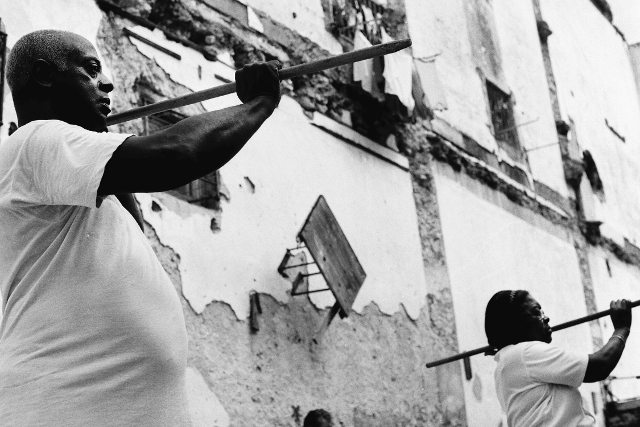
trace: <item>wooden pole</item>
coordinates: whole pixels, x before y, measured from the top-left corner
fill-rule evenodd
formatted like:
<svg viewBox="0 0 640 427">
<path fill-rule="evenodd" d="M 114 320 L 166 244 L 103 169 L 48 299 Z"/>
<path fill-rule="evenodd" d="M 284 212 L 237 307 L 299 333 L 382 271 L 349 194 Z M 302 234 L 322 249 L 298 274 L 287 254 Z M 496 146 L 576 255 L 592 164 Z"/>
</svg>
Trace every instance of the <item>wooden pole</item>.
<svg viewBox="0 0 640 427">
<path fill-rule="evenodd" d="M 486 352 L 492 349 L 492 347 L 488 345 L 486 346 L 445 358 L 434 361 L 426 364 L 426 368 L 431 368 L 469 357 L 475 355 Z M 551 328 L 554 332 L 578 325 L 610 315 L 611 311 L 609 308 L 608 310 L 602 311 L 573 320 L 557 325 Z M 632 308 L 636 307 L 640 305 L 640 300 L 631 303 Z"/>
<path fill-rule="evenodd" d="M 306 63 L 282 69 L 279 73 L 280 81 L 308 74 L 315 73 L 332 68 L 376 57 L 393 53 L 411 46 L 410 38 L 373 46 Z M 172 109 L 188 105 L 229 94 L 234 93 L 236 89 L 235 82 L 233 82 L 178 97 L 111 115 L 107 119 L 107 124 L 112 125 L 128 121 Z"/>
</svg>

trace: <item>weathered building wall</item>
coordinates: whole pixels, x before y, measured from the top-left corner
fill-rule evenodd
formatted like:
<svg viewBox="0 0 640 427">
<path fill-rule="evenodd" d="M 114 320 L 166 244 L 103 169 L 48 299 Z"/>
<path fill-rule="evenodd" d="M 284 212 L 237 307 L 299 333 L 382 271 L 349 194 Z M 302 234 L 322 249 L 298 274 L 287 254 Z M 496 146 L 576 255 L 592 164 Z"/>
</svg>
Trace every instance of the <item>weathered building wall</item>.
<svg viewBox="0 0 640 427">
<path fill-rule="evenodd" d="M 482 325 L 486 301 L 497 289 L 522 288 L 533 292 L 555 324 L 603 308 L 613 296 L 633 297 L 639 269 L 615 247 L 590 248 L 581 233 L 575 206 L 565 183 L 556 128 L 533 7 L 529 2 L 407 0 L 386 2 L 401 18 L 406 14 L 414 58 L 438 55 L 435 65 L 449 105 L 431 121 L 393 111 L 354 88 L 347 67 L 284 83 L 282 104 L 241 153 L 220 171 L 221 197 L 214 210 L 191 205 L 166 193 L 139 195 L 149 239 L 183 299 L 190 345 L 188 381 L 192 416 L 196 425 L 245 426 L 298 426 L 308 410 L 324 406 L 342 426 L 498 426 L 501 419 L 493 382 L 493 360 L 479 356 L 470 359 L 474 378 L 465 381 L 460 362 L 425 370 L 426 362 L 487 344 Z M 93 0 L 57 0 L 35 8 L 33 2 L 0 2 L 0 16 L 9 31 L 9 46 L 21 35 L 36 28 L 61 28 L 79 32 L 96 44 L 117 85 L 111 100 L 117 112 L 139 104 L 141 84 L 161 100 L 232 80 L 235 67 L 256 60 L 277 58 L 290 65 L 342 50 L 326 28 L 326 1 L 113 0 L 132 16 L 115 7 L 96 8 Z M 554 32 L 549 39 L 564 120 L 574 120 L 580 146 L 593 151 L 605 184 L 606 202 L 592 201 L 591 211 L 604 215 L 633 244 L 640 216 L 632 191 L 640 159 L 632 136 L 622 143 L 603 131 L 591 133 L 606 117 L 635 131 L 639 100 L 629 96 L 630 68 L 623 58 L 624 48 L 610 26 L 588 0 L 570 0 L 571 8 L 544 0 L 543 14 Z M 368 275 L 350 318 L 334 321 L 318 345 L 310 340 L 333 301 L 330 295 L 289 296 L 290 282 L 275 271 L 286 249 L 295 246 L 295 236 L 319 194 L 324 194 Z M 512 95 L 521 150 L 506 150 L 492 135 L 484 78 L 488 74 Z M 583 326 L 553 336 L 556 344 L 591 353 L 600 328 Z M 239 101 L 232 95 L 179 110 L 186 115 L 222 108 Z M 580 389 L 602 424 L 602 401 L 598 385 L 585 385 Z M 381 144 L 392 134 L 406 158 L 336 122 L 353 120 L 353 126 Z M 257 331 L 249 316 L 252 293 L 262 302 Z M 116 131 L 142 133 L 144 124 L 139 120 L 116 127 Z M 626 358 L 617 372 L 635 374 L 638 363 Z M 610 259 L 617 282 L 602 271 L 602 257 Z M 124 33 L 126 29 L 163 47 L 172 55 Z M 257 15 L 245 22 L 237 18 L 249 5 Z M 637 395 L 636 386 L 620 385 L 623 396 Z M 325 287 L 320 278 L 310 278 L 310 289 Z M 587 44 L 595 44 L 597 55 L 586 55 Z M 551 189 L 542 195 L 533 180 Z M 0 143 L 6 135 L 7 125 L 0 128 Z M 402 37 L 406 28 L 394 27 Z"/>
<path fill-rule="evenodd" d="M 145 195 L 138 195 L 146 219 L 156 230 L 161 241 L 175 249 L 180 255 L 183 292 L 197 313 L 213 300 L 228 302 L 240 320 L 249 316 L 248 295 L 250 291 L 267 293 L 284 302 L 291 284 L 276 271 L 286 249 L 295 246 L 295 238 L 317 198 L 321 193 L 326 198 L 367 274 L 367 278 L 355 302 L 354 309 L 359 312 L 373 301 L 383 313 L 392 314 L 403 308 L 413 319 L 417 318 L 426 301 L 427 285 L 422 264 L 416 216 L 409 173 L 398 166 L 346 143 L 313 126 L 295 101 L 284 99 L 281 106 L 254 136 L 242 152 L 220 170 L 221 179 L 227 189 L 226 199 L 221 204 L 221 214 L 197 207 L 181 206 L 177 211 L 157 200 L 163 210 L 151 210 L 151 199 Z M 321 307 L 332 306 L 334 301 L 331 295 L 319 294 L 311 299 Z M 311 289 L 325 288 L 324 282 L 320 279 L 310 284 Z M 211 221 L 216 217 L 217 231 L 211 231 Z"/>
<path fill-rule="evenodd" d="M 589 2 L 581 0 L 570 0 L 561 2 L 542 0 L 541 4 L 543 17 L 553 32 L 548 40 L 557 86 L 557 92 L 563 120 L 575 123 L 575 134 L 581 150 L 589 150 L 595 161 L 603 186 L 603 194 L 596 196 L 588 187 L 583 185 L 583 200 L 585 207 L 592 213 L 587 220 L 602 221 L 601 232 L 624 246 L 624 237 L 633 243 L 640 243 L 640 199 L 637 195 L 637 184 L 640 180 L 640 109 L 634 77 L 630 63 L 626 43 L 597 9 Z"/>
<path fill-rule="evenodd" d="M 521 144 L 526 151 L 526 155 L 533 179 L 542 182 L 565 197 L 569 194 L 564 178 L 559 147 L 555 145 L 557 136 L 541 52 L 540 43 L 532 3 L 528 1 L 518 2 L 500 0 L 495 2 L 493 7 L 495 12 L 498 36 L 503 57 L 503 67 L 506 81 L 512 91 L 515 102 L 514 109 L 517 124 L 522 125 L 517 129 Z"/>
<path fill-rule="evenodd" d="M 515 205 L 503 195 L 454 171 L 447 165 L 438 165 L 435 169 L 435 180 L 450 278 L 459 348 L 462 352 L 486 345 L 484 330 L 484 315 L 486 303 L 495 292 L 506 289 L 526 289 L 539 301 L 553 324 L 559 323 L 587 315 L 584 300 L 576 297 L 582 294 L 582 286 L 575 249 L 570 231 L 552 223 L 532 211 Z M 494 426 L 499 424 L 501 410 L 496 396 L 493 375 L 495 364 L 492 358 L 479 356 L 470 359 L 474 378 L 464 381 L 468 426 Z M 554 334 L 554 344 L 586 353 L 593 352 L 589 326 L 583 325 L 568 332 L 564 331 Z M 596 392 L 600 401 L 598 386 L 583 385 L 579 388 L 588 401 L 592 401 L 590 393 Z"/>
<path fill-rule="evenodd" d="M 191 413 L 196 425 L 272 426 L 299 425 L 307 411 L 320 406 L 332 411 L 339 426 L 465 425 L 459 366 L 455 365 L 426 371 L 424 361 L 457 352 L 443 255 L 437 244 L 425 252 L 420 243 L 419 222 L 431 228 L 421 236 L 438 238 L 437 219 L 431 218 L 432 210 L 416 212 L 408 160 L 317 114 L 312 117 L 286 95 L 279 109 L 241 154 L 220 172 L 223 196 L 218 209 L 209 210 L 191 205 L 165 194 L 139 195 L 149 236 L 165 268 L 182 294 L 190 341 L 189 382 Z M 232 76 L 237 50 L 218 46 L 217 61 L 207 60 L 201 53 L 167 39 L 164 35 L 115 14 L 104 15 L 88 0 L 52 3 L 46 19 L 34 9 L 27 14 L 40 22 L 35 27 L 14 22 L 12 42 L 25 33 L 37 28 L 56 28 L 55 22 L 63 22 L 70 9 L 89 10 L 82 18 L 93 27 L 82 34 L 97 45 L 113 75 L 115 86 L 113 104 L 120 112 L 140 102 L 136 90 L 141 82 L 162 97 L 169 97 L 221 83 Z M 318 345 L 310 342 L 333 299 L 316 296 L 291 298 L 288 294 L 291 284 L 275 271 L 287 247 L 295 246 L 295 236 L 318 195 L 324 193 L 368 275 L 352 316 L 344 320 L 336 319 Z M 250 292 L 256 291 L 261 299 L 260 329 L 252 334 L 248 322 Z M 229 97 L 180 110 L 186 114 L 219 108 L 238 102 Z M 182 56 L 179 60 L 123 33 L 124 27 Z M 230 25 L 200 3 L 188 3 L 207 22 Z M 151 9 L 132 2 L 122 2 L 130 13 L 148 14 Z M 281 47 L 262 45 L 272 56 L 288 60 Z M 140 120 L 119 127 L 123 131 L 142 132 Z M 13 4 L 10 14 L 23 16 L 27 13 L 20 4 Z M 440 277 L 432 284 L 424 273 L 436 268 Z M 434 199 L 428 188 L 418 189 L 426 200 Z M 75 22 L 56 27 L 75 31 Z M 0 16 L 6 23 L 10 11 L 0 9 Z M 423 259 L 423 254 L 436 255 L 439 260 Z M 265 43 L 259 36 L 251 36 L 256 44 Z M 324 285 L 310 281 L 311 290 Z M 340 139 L 321 129 L 344 135 Z"/>
<path fill-rule="evenodd" d="M 472 6 L 473 2 L 457 0 L 444 2 L 433 0 L 422 1 L 410 0 L 406 2 L 410 31 L 416 55 L 427 56 L 440 53 L 436 60 L 437 70 L 441 76 L 449 107 L 447 111 L 435 111 L 436 115 L 495 155 L 501 160 L 510 163 L 516 161 L 534 178 L 566 197 L 567 189 L 563 177 L 559 149 L 556 145 L 524 153 L 521 149 L 517 159 L 500 149 L 491 131 L 491 119 L 485 91 L 484 73 L 511 94 L 514 101 L 514 113 L 520 145 L 525 150 L 555 143 L 557 139 L 533 10 L 529 2 L 498 1 L 484 9 L 478 10 Z M 487 66 L 488 71 L 484 71 L 481 63 L 489 61 L 477 58 L 477 51 L 486 51 L 484 57 L 499 57 L 499 65 Z M 482 39 L 491 40 L 483 45 Z M 469 21 L 481 21 L 472 25 Z M 497 71 L 490 70 L 497 67 Z"/>
<path fill-rule="evenodd" d="M 244 0 L 241 2 L 266 14 L 271 18 L 303 36 L 309 39 L 328 51 L 334 53 L 342 53 L 342 48 L 338 41 L 326 30 L 325 21 L 326 23 L 325 14 L 320 1 L 275 2 L 268 0 Z"/>
<path fill-rule="evenodd" d="M 596 302 L 600 310 L 608 309 L 610 300 L 624 298 L 634 301 L 640 299 L 640 269 L 636 266 L 625 263 L 601 249 L 592 249 L 589 254 L 589 263 L 591 267 Z M 631 334 L 628 340 L 623 354 L 617 367 L 612 371 L 612 376 L 621 377 L 634 377 L 638 375 L 638 354 L 640 354 L 640 343 L 637 334 Z M 636 378 L 631 379 L 611 381 L 611 389 L 616 397 L 623 400 L 640 396 L 640 383 Z M 610 336 L 613 332 L 613 327 L 609 317 L 599 320 L 606 337 Z M 636 321 L 633 328 L 637 327 Z"/>
</svg>

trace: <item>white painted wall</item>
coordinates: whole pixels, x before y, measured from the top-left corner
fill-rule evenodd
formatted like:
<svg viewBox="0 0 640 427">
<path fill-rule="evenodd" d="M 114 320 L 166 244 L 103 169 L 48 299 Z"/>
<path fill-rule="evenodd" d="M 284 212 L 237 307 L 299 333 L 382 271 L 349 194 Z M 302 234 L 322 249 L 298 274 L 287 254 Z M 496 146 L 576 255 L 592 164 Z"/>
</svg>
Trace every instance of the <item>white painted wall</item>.
<svg viewBox="0 0 640 427">
<path fill-rule="evenodd" d="M 627 46 L 615 30 L 588 0 L 541 0 L 543 18 L 548 22 L 553 33 L 548 39 L 562 115 L 566 122 L 571 117 L 575 122 L 578 142 L 583 150 L 588 148 L 596 161 L 604 186 L 606 202 L 601 204 L 597 199 L 593 202 L 600 218 L 604 223 L 601 228 L 603 234 L 622 243 L 622 236 L 636 243 L 640 243 L 640 198 L 636 187 L 640 181 L 640 109 L 635 81 L 628 55 Z M 605 119 L 626 138 L 626 143 L 617 138 L 605 124 Z"/>
<path fill-rule="evenodd" d="M 413 42 L 414 56 L 428 56 L 441 52 L 436 61 L 436 67 L 442 82 L 447 99 L 448 109 L 444 111 L 437 111 L 436 114 L 457 129 L 467 134 L 486 148 L 492 150 L 496 148 L 495 141 L 489 131 L 490 119 L 487 114 L 485 98 L 480 78 L 473 60 L 463 0 L 405 0 L 410 36 Z"/>
<path fill-rule="evenodd" d="M 532 213 L 512 204 L 503 196 L 459 174 L 454 174 L 447 166 L 436 164 L 435 178 L 447 263 L 449 272 L 460 352 L 487 345 L 484 329 L 484 315 L 487 303 L 495 292 L 506 289 L 526 289 L 540 302 L 552 325 L 586 315 L 586 311 L 576 252 L 566 231 L 554 227 Z M 479 355 L 471 358 L 474 377 L 471 381 L 464 380 L 466 409 L 469 427 L 499 426 L 501 410 L 496 394 L 493 377 L 495 366 L 493 358 Z M 593 351 L 589 327 L 584 325 L 554 334 L 554 345 L 588 353 Z M 597 385 L 584 385 L 579 388 L 590 403 L 592 391 L 599 394 Z"/>
<path fill-rule="evenodd" d="M 611 7 L 613 15 L 613 22 L 621 31 L 625 36 L 627 43 L 631 45 L 640 42 L 640 26 L 638 26 L 638 22 L 640 19 L 640 3 L 636 0 L 607 0 Z"/>
<path fill-rule="evenodd" d="M 636 87 L 640 98 L 640 42 L 630 45 L 629 45 L 629 54 L 634 74 L 636 81 Z"/>
<path fill-rule="evenodd" d="M 406 0 L 406 6 L 410 33 L 413 43 L 414 56 L 427 56 L 442 52 L 435 62 L 446 93 L 449 109 L 436 114 L 457 129 L 473 138 L 485 148 L 502 156 L 490 131 L 491 120 L 483 88 L 484 83 L 477 72 L 471 49 L 465 11 L 466 3 L 461 0 L 440 1 L 436 0 Z M 493 4 L 498 42 L 502 53 L 502 63 L 508 89 L 513 92 L 516 123 L 535 122 L 518 128 L 521 145 L 527 149 L 551 144 L 557 141 L 555 126 L 533 9 L 530 2 L 515 2 L 508 0 L 496 0 Z M 532 176 L 562 194 L 567 195 L 558 145 L 528 153 Z"/>
<path fill-rule="evenodd" d="M 564 196 L 569 195 L 564 175 L 559 145 L 549 145 L 558 141 L 540 43 L 534 13 L 532 1 L 516 2 L 509 0 L 496 0 L 493 5 L 499 42 L 502 54 L 505 77 L 513 93 L 515 122 L 523 125 L 517 129 L 522 148 L 528 149 L 549 146 L 527 152 L 532 177 L 557 191 Z"/>
<path fill-rule="evenodd" d="M 598 311 L 608 310 L 611 300 L 624 298 L 633 301 L 640 300 L 640 270 L 636 267 L 628 265 L 598 249 L 592 249 L 589 255 L 589 260 Z M 635 321 L 632 325 L 632 330 L 619 363 L 612 373 L 613 376 L 623 377 L 640 375 L 640 362 L 637 357 L 640 352 L 640 333 L 638 333 L 638 311 L 634 310 Z M 633 379 L 612 381 L 612 391 L 618 399 L 640 398 L 640 380 Z M 605 342 L 609 339 L 614 330 L 610 318 L 606 317 L 600 320 Z M 609 269 L 607 269 L 607 260 L 609 264 Z"/>
<path fill-rule="evenodd" d="M 357 312 L 372 301 L 384 312 L 392 314 L 402 306 L 415 319 L 425 302 L 426 290 L 412 189 L 408 172 L 328 135 L 311 124 L 295 101 L 285 96 L 280 107 L 236 158 L 221 170 L 221 176 L 231 195 L 229 204 L 223 203 L 221 231 L 213 235 L 210 226 L 213 212 L 180 202 L 169 196 L 155 195 L 155 201 L 165 207 L 161 213 L 151 211 L 151 196 L 139 195 L 146 219 L 153 225 L 163 242 L 179 252 L 184 295 L 197 313 L 214 300 L 228 302 L 239 318 L 247 318 L 249 311 L 249 291 L 267 292 L 284 302 L 291 285 L 275 271 L 287 248 L 295 246 L 295 238 L 318 195 L 324 194 L 368 275 L 354 306 Z M 166 39 L 162 33 L 132 26 L 133 31 L 181 55 L 182 59 L 178 60 L 132 38 L 133 42 L 142 54 L 154 59 L 175 81 L 196 91 L 221 84 L 214 73 L 233 79 L 233 70 L 223 64 L 207 61 L 198 53 Z M 213 110 L 240 103 L 234 94 L 204 102 L 205 109 Z M 321 307 L 330 306 L 334 301 L 330 293 L 312 295 L 312 301 Z M 313 290 L 326 287 L 321 277 L 311 277 L 311 284 Z M 256 185 L 255 192 L 248 192 L 245 175 Z M 197 72 L 199 65 L 202 69 L 201 78 Z M 346 230 L 350 222 L 352 231 Z"/>
<path fill-rule="evenodd" d="M 333 54 L 342 53 L 342 48 L 338 41 L 333 36 L 325 27 L 325 15 L 320 0 L 299 0 L 291 1 L 255 0 L 239 0 L 244 4 L 267 14 L 274 20 L 286 26 L 299 34 L 308 38 Z"/>
<path fill-rule="evenodd" d="M 180 267 L 184 295 L 198 313 L 213 300 L 228 302 L 240 319 L 248 317 L 250 290 L 267 293 L 282 301 L 287 301 L 290 283 L 279 275 L 276 270 L 287 248 L 295 247 L 295 238 L 318 196 L 324 195 L 367 274 L 366 279 L 353 307 L 357 312 L 372 301 L 385 313 L 391 314 L 399 310 L 401 304 L 411 317 L 416 318 L 425 302 L 426 290 L 412 189 L 408 172 L 340 140 L 311 125 L 296 102 L 285 97 L 280 107 L 251 140 L 239 155 L 221 169 L 221 177 L 230 194 L 229 202 L 222 202 L 221 231 L 215 234 L 209 229 L 213 212 L 183 203 L 165 195 L 138 195 L 146 220 L 152 224 L 163 243 L 172 247 L 181 256 Z M 320 306 L 330 306 L 334 300 L 330 295 L 318 294 L 311 299 Z M 150 210 L 152 199 L 164 207 L 161 212 Z M 311 288 L 325 287 L 324 283 L 312 283 Z M 250 189 L 245 176 L 255 185 L 255 191 Z"/>
</svg>

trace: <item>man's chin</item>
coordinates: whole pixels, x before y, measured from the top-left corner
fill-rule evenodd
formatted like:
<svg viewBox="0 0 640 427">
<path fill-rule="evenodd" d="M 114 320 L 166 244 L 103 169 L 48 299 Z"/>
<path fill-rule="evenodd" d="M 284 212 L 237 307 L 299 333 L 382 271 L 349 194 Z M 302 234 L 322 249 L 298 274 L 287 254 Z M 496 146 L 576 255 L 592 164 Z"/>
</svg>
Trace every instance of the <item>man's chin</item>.
<svg viewBox="0 0 640 427">
<path fill-rule="evenodd" d="M 107 123 L 106 116 L 105 118 L 104 116 L 99 119 L 93 122 L 92 123 L 82 127 L 88 130 L 96 132 L 107 132 Z"/>
</svg>

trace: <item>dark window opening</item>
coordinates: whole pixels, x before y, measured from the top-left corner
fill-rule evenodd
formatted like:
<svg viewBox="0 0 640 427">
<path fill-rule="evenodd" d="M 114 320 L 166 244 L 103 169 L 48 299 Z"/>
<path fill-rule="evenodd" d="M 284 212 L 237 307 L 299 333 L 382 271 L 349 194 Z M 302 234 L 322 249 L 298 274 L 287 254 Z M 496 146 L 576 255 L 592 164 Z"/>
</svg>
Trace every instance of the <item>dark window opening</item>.
<svg viewBox="0 0 640 427">
<path fill-rule="evenodd" d="M 173 195 L 190 203 L 211 209 L 218 209 L 220 197 L 219 186 L 219 172 L 215 171 L 178 188 L 168 191 L 168 193 Z M 172 111 L 165 111 L 165 112 L 154 114 L 143 118 L 143 131 L 144 135 L 149 135 L 160 131 L 186 118 L 185 115 Z M 143 105 L 153 103 L 148 98 L 142 97 Z"/>
<path fill-rule="evenodd" d="M 592 190 L 597 197 L 602 201 L 604 201 L 604 188 L 603 183 L 600 177 L 598 169 L 595 161 L 592 155 L 588 150 L 583 150 L 583 161 L 585 174 L 591 186 Z"/>
<path fill-rule="evenodd" d="M 513 111 L 511 96 L 503 91 L 491 82 L 487 81 L 487 93 L 491 115 L 492 124 L 494 129 L 494 135 L 497 141 L 504 142 L 514 148 L 519 148 L 519 144 L 516 126 Z"/>
</svg>

